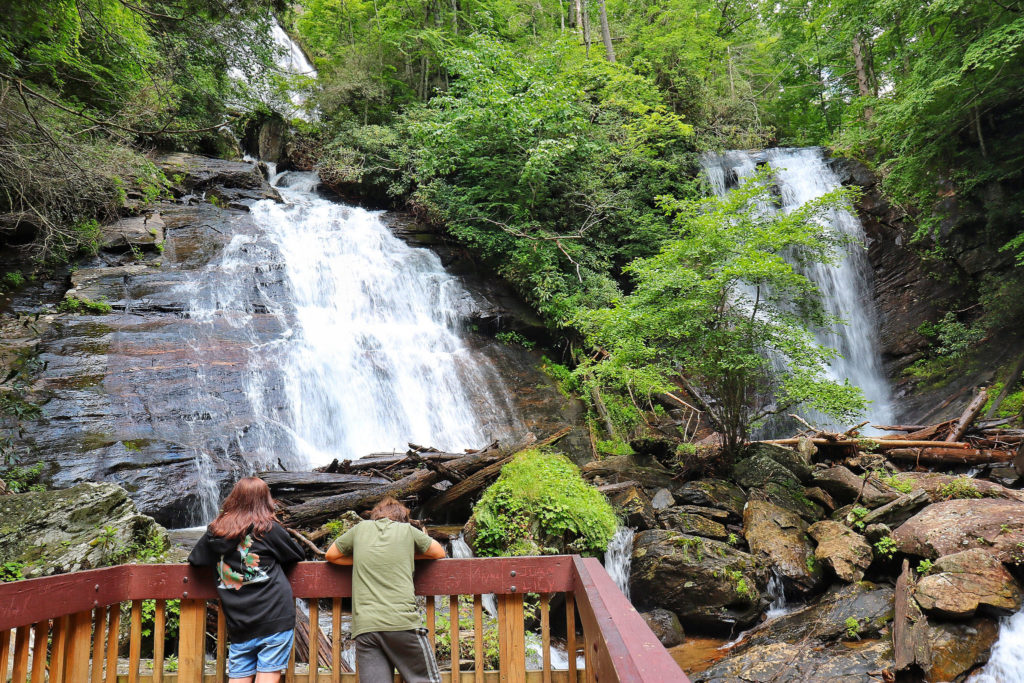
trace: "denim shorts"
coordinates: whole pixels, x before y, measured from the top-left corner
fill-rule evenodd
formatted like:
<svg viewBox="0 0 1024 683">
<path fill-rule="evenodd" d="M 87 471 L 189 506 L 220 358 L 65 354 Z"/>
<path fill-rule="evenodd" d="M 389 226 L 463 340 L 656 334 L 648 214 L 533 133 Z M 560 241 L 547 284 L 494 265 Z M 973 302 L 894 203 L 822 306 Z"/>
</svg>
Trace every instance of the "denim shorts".
<svg viewBox="0 0 1024 683">
<path fill-rule="evenodd" d="M 239 643 L 230 642 L 228 650 L 228 674 L 230 678 L 242 678 L 254 675 L 258 672 L 270 673 L 283 671 L 287 668 L 291 652 L 294 632 L 290 630 L 259 637 Z"/>
</svg>

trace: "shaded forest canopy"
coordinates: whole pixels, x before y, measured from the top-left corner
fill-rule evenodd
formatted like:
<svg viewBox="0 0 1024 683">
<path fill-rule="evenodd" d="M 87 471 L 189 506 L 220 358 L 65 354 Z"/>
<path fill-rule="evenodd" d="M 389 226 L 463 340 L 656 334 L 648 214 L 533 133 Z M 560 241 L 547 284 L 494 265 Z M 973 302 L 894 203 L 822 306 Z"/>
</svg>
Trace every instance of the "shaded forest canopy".
<svg viewBox="0 0 1024 683">
<path fill-rule="evenodd" d="M 250 122 L 272 115 L 291 82 L 275 70 L 270 25 L 277 20 L 301 43 L 320 72 L 316 83 L 306 86 L 315 121 L 294 121 L 299 151 L 329 185 L 384 203 L 412 208 L 509 279 L 565 342 L 568 370 L 552 363 L 569 388 L 594 399 L 611 439 L 642 421 L 643 393 L 675 386 L 681 331 L 657 344 L 613 315 L 643 315 L 644 287 L 654 282 L 705 308 L 686 325 L 720 325 L 712 300 L 675 282 L 659 282 L 657 270 L 683 252 L 698 239 L 727 234 L 683 218 L 707 190 L 698 170 L 707 151 L 777 145 L 823 145 L 875 168 L 887 198 L 909 218 L 920 253 L 939 263 L 955 230 L 983 231 L 993 253 L 1024 259 L 1021 114 L 1024 101 L 1024 2 L 910 2 L 906 0 L 732 2 L 728 0 L 315 0 L 295 4 L 277 0 L 104 0 L 0 4 L 0 234 L 8 244 L 25 244 L 38 265 L 96 248 L 97 222 L 137 210 L 166 192 L 169 182 L 143 155 L 159 147 L 230 156 Z M 931 330 L 937 357 L 954 363 L 957 349 L 1021 318 L 1019 272 L 998 281 L 969 285 Z M 813 372 L 789 392 L 806 400 L 830 392 Z M 788 321 L 793 333 L 827 322 L 811 315 Z M 856 397 L 833 395 L 836 414 L 848 415 Z M 601 330 L 619 330 L 616 344 L 600 341 Z M 770 277 L 794 278 L 782 269 Z"/>
</svg>

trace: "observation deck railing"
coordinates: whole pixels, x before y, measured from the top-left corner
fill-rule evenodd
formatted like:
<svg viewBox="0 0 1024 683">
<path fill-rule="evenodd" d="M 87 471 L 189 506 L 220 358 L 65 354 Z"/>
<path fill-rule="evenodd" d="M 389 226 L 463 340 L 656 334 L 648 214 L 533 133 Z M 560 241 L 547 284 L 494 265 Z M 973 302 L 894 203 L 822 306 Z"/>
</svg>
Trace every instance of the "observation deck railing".
<svg viewBox="0 0 1024 683">
<path fill-rule="evenodd" d="M 226 681 L 226 632 L 223 614 L 214 603 L 215 618 L 207 619 L 208 601 L 217 601 L 215 578 L 209 569 L 178 565 L 127 565 L 0 584 L 0 682 L 55 683 L 201 683 Z M 571 556 L 448 560 L 418 563 L 415 582 L 417 595 L 447 597 L 447 607 L 458 615 L 461 595 L 464 615 L 472 598 L 473 629 L 460 628 L 459 619 L 448 619 L 449 642 L 472 647 L 472 666 L 459 655 L 454 659 L 464 667 L 453 680 L 451 671 L 442 672 L 444 683 L 507 683 L 614 682 L 689 683 L 684 674 L 597 560 Z M 294 651 L 285 680 L 306 683 L 356 682 L 356 674 L 345 671 L 342 655 L 343 598 L 351 597 L 351 569 L 318 562 L 302 562 L 288 574 L 296 599 L 307 601 L 309 614 L 308 661 L 320 664 L 296 667 Z M 497 598 L 498 668 L 486 669 L 482 596 L 491 593 Z M 561 622 L 559 593 L 564 597 L 568 669 L 553 670 L 551 658 L 552 615 Z M 526 594 L 531 594 L 532 627 L 539 621 L 542 665 L 534 671 L 527 668 L 527 634 Z M 169 600 L 180 600 L 176 661 L 164 652 Z M 147 605 L 146 628 L 152 630 L 152 669 L 141 665 L 144 599 L 155 601 Z M 332 637 L 326 641 L 319 630 L 320 601 L 329 599 Z M 436 598 L 427 600 L 426 620 L 431 642 L 436 643 Z M 128 623 L 121 628 L 122 602 Z M 576 666 L 581 654 L 586 665 Z"/>
</svg>

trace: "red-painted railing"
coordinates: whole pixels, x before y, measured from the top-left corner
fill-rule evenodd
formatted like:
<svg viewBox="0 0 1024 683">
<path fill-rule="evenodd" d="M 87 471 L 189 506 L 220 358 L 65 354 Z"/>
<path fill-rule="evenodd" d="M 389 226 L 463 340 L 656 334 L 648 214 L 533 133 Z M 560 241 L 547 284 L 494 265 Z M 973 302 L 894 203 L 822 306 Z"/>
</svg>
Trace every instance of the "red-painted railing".
<svg viewBox="0 0 1024 683">
<path fill-rule="evenodd" d="M 207 662 L 207 601 L 218 599 L 211 571 L 183 565 L 126 565 L 0 585 L 0 681 L 90 683 L 223 681 L 226 639 L 222 614 L 218 609 L 211 661 Z M 459 596 L 471 596 L 473 629 L 460 629 L 459 619 L 450 619 L 449 639 L 473 653 L 472 669 L 453 677 L 445 672 L 445 680 L 556 683 L 560 681 L 649 681 L 659 683 L 687 683 L 687 679 L 598 561 L 569 555 L 525 558 L 453 559 L 417 563 L 416 593 L 425 596 L 449 596 L 449 614 L 460 614 Z M 333 634 L 341 634 L 343 599 L 351 596 L 351 569 L 320 563 L 299 563 L 289 575 L 296 599 L 307 599 L 310 619 L 306 673 L 296 673 L 294 658 L 289 667 L 289 680 L 320 683 L 354 680 L 353 674 L 343 671 L 340 636 L 321 650 L 318 617 L 320 600 L 331 599 Z M 567 671 L 553 671 L 550 660 L 550 611 L 553 595 L 564 594 L 568 660 Z M 537 671 L 526 671 L 524 595 L 537 594 L 543 664 Z M 484 660 L 481 596 L 490 593 L 497 595 L 498 668 L 487 670 Z M 167 600 L 181 600 L 176 672 L 169 673 L 163 650 Z M 141 671 L 142 600 L 154 600 L 152 673 Z M 121 657 L 121 603 L 128 603 L 127 658 Z M 427 601 L 427 626 L 434 639 L 436 599 Z M 577 671 L 575 655 L 580 645 L 586 664 Z M 577 643 L 577 614 L 582 625 L 583 641 Z"/>
</svg>

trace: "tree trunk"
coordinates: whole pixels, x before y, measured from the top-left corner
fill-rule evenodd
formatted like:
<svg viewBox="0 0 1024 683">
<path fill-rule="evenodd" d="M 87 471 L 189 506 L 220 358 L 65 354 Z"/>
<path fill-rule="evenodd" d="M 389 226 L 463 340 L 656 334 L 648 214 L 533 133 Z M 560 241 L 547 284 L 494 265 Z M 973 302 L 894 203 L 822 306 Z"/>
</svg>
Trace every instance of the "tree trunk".
<svg viewBox="0 0 1024 683">
<path fill-rule="evenodd" d="M 589 18 L 589 11 L 587 3 L 583 0 L 582 5 L 582 26 L 584 41 L 586 48 L 586 56 L 589 57 L 591 41 Z"/>
<path fill-rule="evenodd" d="M 993 402 L 991 406 L 984 416 L 986 420 L 990 419 L 994 417 L 998 409 L 1017 383 L 1024 369 L 1024 353 L 1017 360 L 1006 378 L 1004 385 L 1002 389 Z"/>
<path fill-rule="evenodd" d="M 602 33 L 602 37 L 604 44 L 607 58 L 610 63 L 615 63 L 616 59 L 611 37 L 610 32 L 607 15 L 606 4 L 605 0 L 599 0 L 600 14 L 600 21 Z"/>
<path fill-rule="evenodd" d="M 861 97 L 866 97 L 871 94 L 870 81 L 864 58 L 864 47 L 859 34 L 855 34 L 853 38 L 853 43 L 852 47 L 854 59 L 858 90 Z M 871 119 L 872 109 L 868 106 L 865 110 L 865 120 Z"/>
<path fill-rule="evenodd" d="M 885 456 L 891 459 L 913 461 L 918 464 L 931 466 L 938 465 L 977 465 L 1000 462 L 1013 462 L 1015 455 L 1014 451 L 1004 450 L 976 449 L 970 448 L 965 449 L 933 447 L 927 448 L 898 448 L 886 451 Z"/>
<path fill-rule="evenodd" d="M 970 425 L 983 408 L 987 398 L 987 391 L 982 389 L 963 412 L 954 428 L 947 437 L 946 442 L 955 442 L 960 439 L 970 426 Z"/>
</svg>

